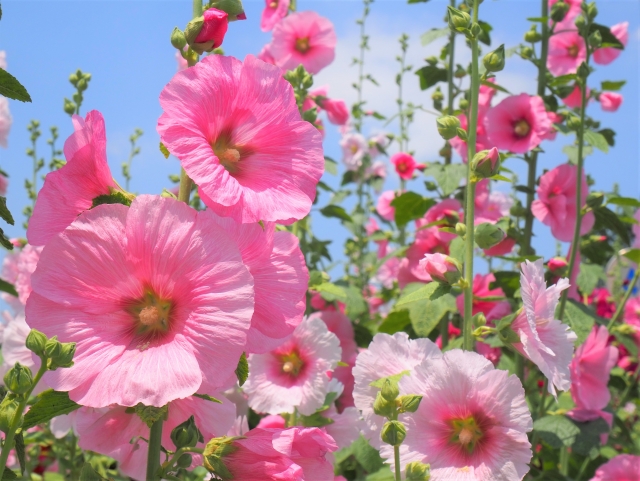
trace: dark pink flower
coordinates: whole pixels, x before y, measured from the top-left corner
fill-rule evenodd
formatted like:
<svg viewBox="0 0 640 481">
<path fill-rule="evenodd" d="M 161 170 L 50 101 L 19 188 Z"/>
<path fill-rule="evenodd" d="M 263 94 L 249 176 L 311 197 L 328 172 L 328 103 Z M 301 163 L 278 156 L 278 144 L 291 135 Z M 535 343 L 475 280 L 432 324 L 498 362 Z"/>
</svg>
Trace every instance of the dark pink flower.
<svg viewBox="0 0 640 481">
<path fill-rule="evenodd" d="M 504 297 L 505 295 L 504 291 L 500 288 L 490 289 L 490 284 L 496 280 L 493 272 L 485 275 L 480 274 L 476 274 L 474 278 L 472 288 L 473 296 L 472 313 L 474 315 L 481 311 L 486 316 L 499 304 L 500 300 L 483 300 L 483 298 L 492 297 Z M 464 311 L 464 300 L 463 296 L 457 296 L 456 301 L 458 311 L 462 314 Z"/>
<path fill-rule="evenodd" d="M 378 199 L 376 206 L 376 210 L 379 215 L 384 219 L 389 221 L 393 221 L 395 216 L 395 208 L 391 206 L 391 202 L 395 199 L 396 195 L 395 191 L 390 190 L 382 193 Z"/>
<path fill-rule="evenodd" d="M 416 169 L 423 169 L 425 168 L 424 164 L 420 164 L 416 162 L 412 155 L 402 152 L 400 152 L 393 155 L 390 160 L 392 164 L 394 164 L 396 172 L 399 175 L 401 179 L 408 180 L 412 179 L 414 173 Z"/>
<path fill-rule="evenodd" d="M 489 192 L 489 179 L 483 179 L 476 184 L 474 225 L 488 222 L 494 224 L 500 219 L 509 215 L 509 211 L 513 202 L 512 198 L 503 192 L 495 191 Z"/>
<path fill-rule="evenodd" d="M 202 28 L 195 39 L 195 43 L 200 44 L 207 44 L 205 50 L 209 50 L 217 48 L 222 45 L 226 33 L 228 28 L 228 14 L 221 10 L 214 8 L 209 8 L 203 12 L 204 24 L 203 22 Z"/>
<path fill-rule="evenodd" d="M 321 109 L 326 110 L 328 118 L 331 123 L 335 125 L 346 125 L 349 119 L 349 110 L 346 104 L 343 100 L 338 100 L 326 98 L 319 98 L 317 102 Z"/>
<path fill-rule="evenodd" d="M 547 62 L 547 69 L 555 76 L 559 76 L 576 73 L 580 64 L 586 60 L 586 46 L 584 40 L 577 30 L 566 31 L 564 28 L 562 33 L 552 35 L 549 41 L 549 50 Z"/>
<path fill-rule="evenodd" d="M 505 237 L 501 242 L 490 248 L 483 251 L 486 256 L 505 256 L 511 253 L 516 244 L 516 239 L 509 237 Z"/>
<path fill-rule="evenodd" d="M 574 108 L 580 108 L 582 101 L 582 90 L 577 83 L 574 88 L 570 94 L 566 97 L 562 99 L 562 100 L 567 107 Z M 587 95 L 587 104 L 589 100 L 590 90 L 587 86 L 586 97 Z"/>
<path fill-rule="evenodd" d="M 595 305 L 596 313 L 598 316 L 609 319 L 612 317 L 615 312 L 616 308 L 613 297 L 607 288 L 595 288 L 588 298 L 588 305 Z"/>
<path fill-rule="evenodd" d="M 590 481 L 636 481 L 639 479 L 640 467 L 640 456 L 638 456 L 627 454 L 621 454 L 611 459 L 597 469 L 595 475 Z"/>
<path fill-rule="evenodd" d="M 489 106 L 487 103 L 487 109 L 479 109 L 478 118 L 476 140 L 476 152 L 490 148 L 490 144 L 485 125 L 485 116 Z M 450 144 L 462 158 L 465 163 L 467 161 L 468 153 L 468 146 L 467 142 L 462 140 L 458 137 L 455 137 L 449 140 Z M 466 130 L 468 127 L 468 122 L 465 114 L 461 114 L 458 116 L 461 128 Z"/>
<path fill-rule="evenodd" d="M 623 96 L 621 94 L 614 92 L 602 92 L 599 97 L 600 104 L 603 111 L 613 112 L 617 111 L 621 104 L 623 100 Z"/>
<path fill-rule="evenodd" d="M 290 4 L 290 0 L 265 0 L 265 7 L 262 13 L 261 20 L 261 31 L 266 32 L 272 30 L 277 23 L 287 15 Z"/>
<path fill-rule="evenodd" d="M 601 65 L 607 65 L 617 58 L 620 54 L 622 50 L 611 47 L 606 47 L 604 48 L 600 48 L 595 51 L 593 55 L 594 62 Z M 613 35 L 625 46 L 628 44 L 628 23 L 626 21 L 615 25 L 610 28 Z"/>
</svg>

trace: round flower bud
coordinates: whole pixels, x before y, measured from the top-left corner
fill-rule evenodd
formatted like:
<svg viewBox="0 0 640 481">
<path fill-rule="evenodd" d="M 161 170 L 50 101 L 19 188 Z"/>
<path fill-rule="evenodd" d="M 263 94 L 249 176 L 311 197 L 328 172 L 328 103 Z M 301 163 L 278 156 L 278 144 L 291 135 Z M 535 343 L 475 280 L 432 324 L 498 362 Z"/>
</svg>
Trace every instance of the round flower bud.
<svg viewBox="0 0 640 481">
<path fill-rule="evenodd" d="M 478 177 L 483 178 L 489 178 L 499 173 L 500 166 L 501 162 L 499 152 L 494 146 L 491 150 L 484 150 L 476 153 L 472 160 L 471 165 L 472 172 Z"/>
<path fill-rule="evenodd" d="M 439 134 L 446 140 L 452 139 L 458 135 L 457 131 L 460 126 L 460 120 L 454 116 L 448 115 L 436 119 L 437 127 Z"/>
<path fill-rule="evenodd" d="M 375 414 L 383 417 L 390 418 L 394 417 L 396 415 L 397 411 L 395 403 L 395 399 L 390 401 L 387 400 L 383 397 L 381 392 L 378 392 L 375 400 L 373 406 L 373 410 Z"/>
<path fill-rule="evenodd" d="M 171 35 L 171 43 L 174 48 L 181 50 L 186 46 L 187 42 L 185 35 L 179 28 L 175 27 Z"/>
<path fill-rule="evenodd" d="M 462 223 L 458 222 L 455 226 L 455 230 L 457 235 L 462 237 L 462 236 L 466 235 L 466 225 Z"/>
<path fill-rule="evenodd" d="M 177 466 L 181 468 L 188 468 L 191 466 L 193 459 L 191 454 L 185 453 L 178 458 L 177 462 Z"/>
<path fill-rule="evenodd" d="M 404 426 L 401 422 L 397 421 L 388 421 L 383 427 L 381 433 L 381 437 L 382 441 L 393 446 L 397 446 L 401 445 L 404 440 L 406 436 L 406 430 Z"/>
<path fill-rule="evenodd" d="M 28 367 L 24 366 L 17 362 L 5 375 L 3 380 L 6 388 L 10 391 L 16 394 L 24 394 L 31 388 L 33 381 L 31 370 Z"/>
<path fill-rule="evenodd" d="M 431 277 L 433 281 L 451 285 L 459 281 L 462 275 L 460 264 L 454 259 L 448 256 L 438 253 L 433 254 L 426 254 L 424 258 L 419 263 L 419 267 L 427 273 Z"/>
<path fill-rule="evenodd" d="M 600 48 L 602 44 L 602 36 L 600 32 L 596 30 L 589 35 L 588 40 L 589 45 L 595 49 Z"/>
<path fill-rule="evenodd" d="M 505 63 L 505 58 L 504 43 L 498 47 L 498 48 L 491 52 L 487 54 L 483 57 L 483 64 L 488 72 L 498 72 L 504 69 Z"/>
<path fill-rule="evenodd" d="M 455 31 L 461 31 L 465 29 L 468 29 L 471 24 L 471 16 L 467 13 L 452 7 L 448 5 L 448 24 L 450 28 Z"/>
<path fill-rule="evenodd" d="M 50 370 L 54 370 L 60 367 L 67 368 L 73 366 L 73 358 L 75 354 L 76 348 L 76 343 L 70 342 L 72 343 L 60 343 L 60 350 L 58 354 L 50 356 L 51 360 L 51 363 L 49 367 Z"/>
<path fill-rule="evenodd" d="M 561 22 L 565 17 L 570 7 L 568 4 L 561 0 L 554 4 L 551 8 L 551 19 L 555 22 Z"/>
<path fill-rule="evenodd" d="M 195 447 L 200 439 L 201 435 L 195 423 L 194 416 L 191 416 L 190 418 L 177 426 L 173 429 L 170 435 L 172 441 L 178 449 L 185 447 Z"/>
<path fill-rule="evenodd" d="M 525 41 L 529 43 L 536 43 L 541 40 L 542 37 L 540 33 L 536 30 L 536 26 L 534 24 L 531 29 L 525 33 L 524 38 Z"/>
<path fill-rule="evenodd" d="M 405 481 L 430 481 L 430 465 L 419 462 L 412 462 L 407 464 L 406 468 L 406 472 Z"/>
<path fill-rule="evenodd" d="M 523 46 L 520 50 L 520 56 L 524 59 L 528 59 L 532 57 L 533 55 L 533 50 L 532 48 L 527 46 Z"/>
<path fill-rule="evenodd" d="M 393 401 L 397 398 L 399 394 L 399 390 L 397 384 L 392 382 L 388 379 L 386 379 L 383 386 L 381 390 L 381 396 L 387 401 Z"/>
<path fill-rule="evenodd" d="M 561 277 L 568 277 L 568 263 L 566 259 L 562 257 L 555 257 L 548 260 L 547 266 L 550 272 L 555 275 Z"/>
<path fill-rule="evenodd" d="M 27 336 L 25 344 L 28 349 L 33 352 L 40 357 L 44 357 L 45 353 L 45 347 L 47 340 L 47 336 L 38 330 L 32 329 Z"/>
<path fill-rule="evenodd" d="M 489 223 L 482 223 L 475 227 L 475 240 L 477 245 L 482 249 L 488 249 L 496 245 L 503 240 L 506 236 L 505 232 L 496 225 Z"/>
<path fill-rule="evenodd" d="M 416 412 L 419 406 L 423 396 L 419 395 L 404 395 L 397 398 L 397 403 L 399 406 L 399 412 L 403 413 L 408 412 L 412 413 Z"/>
</svg>

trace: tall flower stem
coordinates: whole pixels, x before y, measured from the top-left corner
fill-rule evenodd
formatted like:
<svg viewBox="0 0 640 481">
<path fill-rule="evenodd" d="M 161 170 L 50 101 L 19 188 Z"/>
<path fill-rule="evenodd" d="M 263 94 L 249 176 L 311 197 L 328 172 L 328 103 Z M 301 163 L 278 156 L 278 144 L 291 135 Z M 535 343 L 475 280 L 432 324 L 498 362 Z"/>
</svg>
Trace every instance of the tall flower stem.
<svg viewBox="0 0 640 481">
<path fill-rule="evenodd" d="M 615 323 L 620 317 L 628 300 L 630 297 L 632 292 L 640 277 L 640 269 L 636 267 L 636 271 L 632 280 L 628 286 L 624 296 L 622 300 L 619 304 L 614 314 L 607 325 L 607 328 L 610 332 Z"/>
<path fill-rule="evenodd" d="M 398 139 L 399 151 L 404 152 L 408 151 L 408 145 L 407 118 L 404 111 L 403 88 L 403 79 L 406 68 L 406 54 L 408 47 L 408 36 L 403 33 L 399 40 L 402 52 L 398 59 L 400 66 L 400 70 L 396 78 L 396 82 L 398 86 L 398 96 L 397 100 L 400 132 Z M 406 239 L 406 226 L 404 225 L 399 228 L 398 243 L 400 247 L 404 246 Z M 406 186 L 406 181 L 400 178 L 400 193 L 404 193 Z"/>
<path fill-rule="evenodd" d="M 146 481 L 156 481 L 160 479 L 158 474 L 160 467 L 160 462 L 161 446 L 162 436 L 163 420 L 162 417 L 151 425 L 148 446 L 148 451 L 146 475 Z"/>
<path fill-rule="evenodd" d="M 447 78 L 447 115 L 453 115 L 454 92 L 455 52 L 455 32 L 451 29 L 449 36 L 449 50 L 448 54 L 449 60 Z M 449 152 L 445 158 L 445 164 L 450 164 L 452 160 L 451 148 L 449 143 Z M 450 0 L 450 6 L 455 8 L 456 4 L 455 0 Z"/>
<path fill-rule="evenodd" d="M 477 36 L 473 36 L 469 41 L 472 53 L 471 70 L 470 105 L 467 137 L 468 151 L 466 199 L 465 217 L 466 227 L 465 241 L 464 284 L 463 350 L 473 350 L 472 321 L 472 313 L 473 293 L 472 289 L 473 281 L 474 243 L 474 215 L 476 182 L 471 169 L 471 161 L 476 153 L 476 139 L 478 115 L 478 102 L 480 79 L 479 80 L 478 61 L 479 53 Z M 478 18 L 479 0 L 474 0 L 473 11 L 473 24 L 477 24 Z"/>
<path fill-rule="evenodd" d="M 532 254 L 531 246 L 534 216 L 532 212 L 532 204 L 534 200 L 534 191 L 536 182 L 538 151 L 533 151 L 528 159 L 527 200 L 522 250 L 523 254 Z M 547 57 L 548 57 L 549 37 L 550 32 L 547 22 L 541 22 L 541 51 L 538 66 L 538 76 L 537 95 L 543 97 L 546 91 Z M 547 18 L 549 14 L 548 0 L 541 0 L 541 18 Z"/>
<path fill-rule="evenodd" d="M 398 481 L 402 481 L 401 471 L 400 464 L 400 455 L 399 446 L 394 446 L 394 454 L 395 476 L 395 480 Z"/>
</svg>

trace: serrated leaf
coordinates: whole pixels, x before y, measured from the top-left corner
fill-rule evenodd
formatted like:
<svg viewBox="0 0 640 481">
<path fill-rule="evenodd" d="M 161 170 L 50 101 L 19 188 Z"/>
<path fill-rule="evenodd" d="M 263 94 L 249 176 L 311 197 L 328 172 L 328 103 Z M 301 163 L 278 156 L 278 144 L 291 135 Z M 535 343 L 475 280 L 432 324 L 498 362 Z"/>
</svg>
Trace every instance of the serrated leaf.
<svg viewBox="0 0 640 481">
<path fill-rule="evenodd" d="M 414 73 L 419 77 L 420 85 L 420 89 L 424 90 L 428 89 L 433 86 L 439 82 L 447 82 L 448 76 L 447 70 L 438 67 L 436 66 L 428 65 L 419 69 Z"/>
<path fill-rule="evenodd" d="M 631 243 L 630 232 L 630 228 L 624 224 L 614 212 L 605 207 L 600 207 L 593 210 L 595 220 L 594 231 L 603 228 L 610 230 L 619 236 L 623 243 L 627 245 Z"/>
<path fill-rule="evenodd" d="M 15 297 L 18 297 L 18 294 L 13 284 L 10 283 L 4 280 L 0 279 L 0 291 L 7 293 Z"/>
<path fill-rule="evenodd" d="M 396 304 L 396 307 L 400 307 L 412 303 L 425 300 L 434 301 L 451 291 L 449 287 L 443 284 L 436 282 L 431 282 L 427 284 L 417 284 L 418 287 L 413 289 L 409 294 L 404 291 Z"/>
<path fill-rule="evenodd" d="M 2 196 L 0 196 L 0 218 L 1 218 L 11 225 L 14 225 L 14 219 L 6 204 L 6 197 Z"/>
<path fill-rule="evenodd" d="M 364 299 L 360 290 L 354 286 L 348 286 L 344 288 L 347 296 L 345 303 L 346 305 L 345 313 L 351 318 L 354 318 L 367 311 L 368 309 L 368 305 Z"/>
<path fill-rule="evenodd" d="M 575 343 L 576 346 L 582 344 L 586 339 L 590 333 L 594 325 L 600 318 L 596 315 L 587 307 L 582 304 L 575 301 L 576 300 L 569 299 L 565 307 L 564 316 L 562 320 L 571 327 L 571 329 L 577 336 Z"/>
<path fill-rule="evenodd" d="M 325 156 L 324 158 L 325 162 L 325 171 L 330 174 L 335 175 L 337 175 L 338 171 L 337 168 L 338 164 L 336 161 L 329 157 Z"/>
<path fill-rule="evenodd" d="M 577 436 L 572 446 L 572 451 L 583 456 L 588 456 L 591 450 L 599 446 L 601 442 L 600 438 L 601 434 L 609 432 L 609 427 L 606 421 L 602 418 L 598 418 L 594 420 L 586 422 L 576 422 L 574 421 L 580 432 Z"/>
<path fill-rule="evenodd" d="M 601 90 L 606 91 L 617 91 L 621 89 L 626 83 L 626 79 L 621 81 L 605 81 L 601 82 Z"/>
<path fill-rule="evenodd" d="M 168 159 L 170 155 L 170 153 L 166 147 L 161 141 L 159 144 L 160 153 L 161 152 L 165 158 L 166 159 Z"/>
<path fill-rule="evenodd" d="M 467 166 L 463 164 L 456 164 L 444 165 L 436 163 L 432 163 L 423 171 L 424 175 L 433 177 L 438 184 L 444 197 L 448 196 L 458 188 L 462 179 L 466 178 L 467 170 Z"/>
<path fill-rule="evenodd" d="M 352 445 L 352 453 L 355 458 L 367 472 L 378 472 L 383 466 L 383 461 L 380 456 L 378 451 L 372 447 L 364 437 L 360 436 Z"/>
<path fill-rule="evenodd" d="M 576 280 L 577 281 L 577 285 L 581 292 L 586 295 L 590 295 L 597 285 L 599 280 L 605 280 L 605 274 L 602 266 L 591 264 L 581 264 L 579 273 Z"/>
<path fill-rule="evenodd" d="M 329 218 L 333 217 L 345 221 L 349 222 L 353 222 L 351 216 L 347 213 L 343 207 L 335 205 L 328 205 L 321 209 L 320 210 L 321 214 Z"/>
<path fill-rule="evenodd" d="M 204 394 L 196 393 L 192 396 L 196 397 L 212 402 L 221 404 L 224 403 L 220 400 L 207 394 Z"/>
<path fill-rule="evenodd" d="M 402 331 L 411 324 L 411 321 L 408 310 L 401 310 L 399 311 L 391 311 L 380 325 L 378 328 L 378 332 L 389 334 L 393 334 Z"/>
<path fill-rule="evenodd" d="M 69 399 L 68 392 L 60 392 L 49 389 L 39 394 L 36 398 L 36 402 L 31 407 L 29 411 L 25 414 L 24 421 L 22 428 L 25 431 L 39 424 L 45 423 L 57 416 L 68 414 L 80 408 L 80 405 Z"/>
<path fill-rule="evenodd" d="M 19 462 L 20 470 L 21 474 L 24 475 L 26 462 L 25 455 L 25 446 L 23 434 L 23 431 L 21 431 L 15 435 L 14 442 L 14 447 Z"/>
<path fill-rule="evenodd" d="M 3 69 L 0 69 L 0 95 L 5 96 L 5 97 L 23 102 L 32 102 L 31 98 L 25 87 L 12 75 Z"/>
<path fill-rule="evenodd" d="M 562 151 L 566 154 L 569 161 L 573 164 L 578 164 L 578 147 L 574 145 L 567 145 L 562 148 Z M 588 145 L 583 146 L 583 159 L 593 154 L 593 147 Z"/>
<path fill-rule="evenodd" d="M 564 416 L 554 415 L 542 417 L 535 421 L 533 425 L 534 429 L 538 434 L 540 438 L 550 446 L 555 449 L 572 446 L 581 430 L 571 420 Z"/>
<path fill-rule="evenodd" d="M 249 368 L 247 356 L 245 352 L 243 352 L 240 358 L 237 366 L 235 372 L 236 376 L 238 380 L 239 386 L 243 386 L 246 381 L 248 377 L 249 372 Z"/>
<path fill-rule="evenodd" d="M 448 35 L 450 31 L 448 27 L 442 28 L 434 28 L 426 32 L 420 37 L 422 46 L 425 46 L 431 43 L 437 39 Z"/>
<path fill-rule="evenodd" d="M 634 198 L 628 197 L 612 197 L 606 200 L 608 204 L 624 206 L 629 206 L 633 207 L 638 208 L 640 207 L 640 200 Z"/>
<path fill-rule="evenodd" d="M 589 130 L 585 130 L 584 135 L 584 140 L 589 144 L 603 152 L 608 153 L 609 149 L 609 145 L 605 137 L 600 133 Z"/>
<path fill-rule="evenodd" d="M 391 201 L 391 206 L 395 208 L 395 218 L 396 224 L 400 227 L 404 226 L 411 221 L 423 217 L 430 206 L 433 205 L 433 200 L 425 198 L 420 195 L 413 192 L 405 192 Z"/>
</svg>

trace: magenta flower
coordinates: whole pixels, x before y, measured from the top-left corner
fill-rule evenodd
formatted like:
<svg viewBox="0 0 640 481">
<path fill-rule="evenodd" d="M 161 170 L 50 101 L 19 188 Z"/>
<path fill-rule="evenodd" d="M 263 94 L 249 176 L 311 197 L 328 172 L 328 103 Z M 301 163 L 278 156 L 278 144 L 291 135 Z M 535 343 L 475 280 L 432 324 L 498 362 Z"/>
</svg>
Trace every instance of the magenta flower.
<svg viewBox="0 0 640 481">
<path fill-rule="evenodd" d="M 485 275 L 480 274 L 476 274 L 473 281 L 472 288 L 473 297 L 472 310 L 473 315 L 482 312 L 486 316 L 498 305 L 500 301 L 484 300 L 483 298 L 500 296 L 504 298 L 505 294 L 501 288 L 490 289 L 490 284 L 496 281 L 493 272 Z M 459 312 L 462 315 L 464 311 L 464 300 L 463 296 L 458 296 L 456 299 L 456 304 Z"/>
<path fill-rule="evenodd" d="M 56 390 L 69 392 L 71 399 L 85 406 L 104 407 L 113 404 L 133 406 L 140 402 L 152 406 L 162 406 L 170 401 L 189 396 L 201 389 L 207 394 L 224 385 L 233 374 L 245 346 L 254 306 L 253 279 L 232 239 L 204 212 L 198 213 L 185 204 L 172 199 L 144 195 L 136 198 L 129 208 L 120 204 L 102 205 L 82 214 L 62 233 L 52 238 L 43 251 L 32 279 L 33 290 L 26 306 L 27 324 L 51 336 L 57 334 L 61 342 L 77 342 L 77 349 L 73 367 L 46 373 L 45 382 Z"/>
<path fill-rule="evenodd" d="M 220 47 L 222 44 L 228 28 L 228 13 L 215 8 L 209 8 L 203 12 L 203 16 L 204 22 L 200 31 L 196 37 L 194 42 L 203 46 L 204 50 L 208 51 Z"/>
<path fill-rule="evenodd" d="M 485 117 L 487 110 L 490 106 L 488 102 L 485 108 L 479 108 L 476 138 L 476 152 L 478 152 L 490 148 L 490 143 L 485 125 Z M 464 162 L 467 162 L 468 152 L 468 144 L 457 136 L 448 141 L 455 151 L 460 155 Z M 465 114 L 460 114 L 458 117 L 462 129 L 468 129 L 468 122 Z M 493 92 L 495 89 L 489 89 Z"/>
<path fill-rule="evenodd" d="M 99 409 L 83 407 L 77 411 L 75 424 L 79 437 L 79 444 L 82 449 L 89 450 L 114 458 L 118 463 L 118 469 L 125 475 L 140 480 L 145 480 L 148 443 L 140 438 L 148 438 L 149 429 L 136 413 L 129 413 L 124 406 L 111 406 Z M 225 435 L 235 420 L 235 406 L 221 395 L 211 394 L 224 403 L 220 404 L 194 397 L 172 401 L 169 405 L 168 416 L 163 427 L 162 445 L 168 449 L 175 449 L 170 436 L 172 430 L 193 415 L 196 425 L 206 441 L 214 437 Z M 194 455 L 193 468 L 201 463 L 201 455 Z M 204 448 L 204 443 L 198 443 L 197 447 Z"/>
<path fill-rule="evenodd" d="M 485 126 L 489 139 L 493 145 L 499 149 L 506 150 L 516 153 L 526 153 L 539 145 L 552 129 L 552 124 L 546 112 L 543 100 L 539 97 L 523 94 L 507 97 L 496 106 L 489 110 L 485 117 Z"/>
<path fill-rule="evenodd" d="M 401 179 L 407 180 L 411 180 L 413 176 L 416 169 L 421 170 L 425 168 L 424 164 L 417 163 L 412 155 L 402 152 L 400 152 L 393 155 L 390 160 L 395 167 L 396 172 Z"/>
<path fill-rule="evenodd" d="M 513 346 L 524 356 L 536 364 L 541 371 L 549 380 L 548 387 L 549 393 L 556 395 L 556 388 L 563 391 L 568 390 L 571 385 L 569 367 L 573 353 L 573 344 L 577 337 L 568 327 L 560 321 L 555 319 L 555 311 L 561 292 L 569 287 L 568 279 L 561 279 L 555 284 L 547 288 L 544 276 L 544 271 L 542 259 L 538 259 L 533 263 L 527 260 L 521 267 L 521 293 L 524 306 L 523 310 L 516 318 L 511 327 L 520 336 L 520 341 Z"/>
<path fill-rule="evenodd" d="M 510 254 L 513 250 L 516 244 L 516 239 L 509 237 L 505 237 L 503 240 L 494 246 L 488 249 L 484 249 L 483 252 L 486 256 L 504 256 Z"/>
<path fill-rule="evenodd" d="M 379 197 L 376 206 L 376 210 L 379 215 L 384 219 L 389 221 L 393 221 L 395 217 L 395 207 L 391 206 L 391 202 L 395 199 L 396 195 L 395 191 L 390 190 L 382 193 Z"/>
<path fill-rule="evenodd" d="M 189 69 L 177 73 L 161 93 L 160 102 L 164 111 L 158 122 L 157 129 L 163 143 L 181 162 L 184 169 L 199 187 L 201 196 L 206 205 L 217 214 L 244 223 L 267 221 L 290 223 L 307 215 L 316 193 L 316 185 L 323 173 L 324 161 L 320 133 L 308 122 L 302 121 L 296 104 L 292 87 L 282 76 L 281 70 L 247 55 L 243 64 L 235 58 L 211 55 Z"/>
<path fill-rule="evenodd" d="M 62 231 L 77 218 L 79 214 L 91 208 L 95 199 L 100 196 L 107 195 L 120 190 L 112 177 L 106 158 L 106 139 L 104 119 L 101 113 L 95 110 L 88 113 L 84 120 L 75 114 L 72 118 L 75 132 L 64 143 L 64 154 L 67 162 L 61 169 L 48 173 L 42 188 L 39 193 L 27 232 L 28 241 L 34 245 L 45 245 L 53 236 Z"/>
<path fill-rule="evenodd" d="M 589 481 L 637 481 L 640 470 L 640 456 L 625 454 L 621 454 L 611 459 L 597 469 L 594 477 Z"/>
<path fill-rule="evenodd" d="M 432 280 L 448 284 L 454 284 L 461 278 L 461 267 L 457 261 L 450 257 L 439 253 L 434 254 L 426 254 L 424 258 L 419 262 L 419 266 L 430 276 Z"/>
<path fill-rule="evenodd" d="M 535 217 L 544 224 L 550 226 L 552 234 L 556 239 L 566 242 L 572 241 L 573 237 L 577 214 L 575 199 L 576 191 L 577 166 L 569 164 L 562 164 L 541 176 L 537 191 L 538 197 L 532 204 L 532 211 Z M 595 218 L 592 211 L 583 216 L 581 224 L 580 235 L 583 235 L 590 231 L 594 224 Z M 585 203 L 588 195 L 588 186 L 583 172 L 581 192 L 582 202 Z"/>
<path fill-rule="evenodd" d="M 593 55 L 594 62 L 601 65 L 607 65 L 615 60 L 620 54 L 622 50 L 610 47 L 596 49 Z M 625 46 L 628 44 L 628 22 L 625 21 L 615 25 L 610 28 L 613 35 Z"/>
<path fill-rule="evenodd" d="M 285 70 L 291 70 L 302 64 L 306 70 L 312 74 L 317 74 L 334 60 L 337 39 L 333 25 L 329 20 L 312 11 L 304 11 L 291 14 L 275 25 L 270 51 L 274 58 L 277 65 Z"/>
<path fill-rule="evenodd" d="M 292 413 L 297 408 L 298 412 L 304 415 L 310 415 L 323 405 L 325 399 L 330 378 L 327 373 L 334 370 L 341 357 L 341 351 L 338 338 L 328 330 L 326 324 L 319 318 L 307 318 L 296 328 L 291 337 L 276 349 L 266 354 L 254 354 L 249 357 L 249 376 L 243 388 L 248 397 L 250 407 L 258 412 L 271 414 Z"/>
<path fill-rule="evenodd" d="M 563 103 L 568 107 L 573 108 L 580 108 L 582 101 L 582 89 L 577 83 L 574 88 L 570 94 L 566 97 L 562 99 Z M 589 100 L 590 90 L 587 86 L 586 94 L 587 98 L 587 104 Z"/>
<path fill-rule="evenodd" d="M 623 96 L 621 94 L 614 92 L 602 92 L 599 97 L 600 104 L 603 111 L 613 112 L 617 111 L 621 104 L 623 100 Z"/>
<path fill-rule="evenodd" d="M 290 0 L 265 0 L 265 7 L 262 13 L 260 26 L 262 31 L 265 32 L 272 30 L 277 23 L 287 15 L 289 8 Z"/>
<path fill-rule="evenodd" d="M 547 61 L 547 69 L 555 76 L 559 76 L 576 73 L 580 64 L 586 60 L 586 46 L 584 40 L 577 30 L 568 30 L 562 28 L 563 32 L 552 35 L 549 41 L 549 49 Z"/>
<path fill-rule="evenodd" d="M 349 110 L 344 100 L 341 100 L 325 98 L 326 99 L 319 99 L 318 102 L 320 107 L 327 112 L 327 115 L 330 122 L 335 125 L 346 125 L 349 120 Z"/>
<path fill-rule="evenodd" d="M 0 96 L 0 146 L 6 148 L 8 144 L 7 141 L 8 137 L 13 121 L 12 117 L 9 110 L 9 103 L 7 98 Z"/>
<path fill-rule="evenodd" d="M 454 480 L 467 481 L 521 480 L 529 469 L 528 464 L 532 456 L 531 447 L 526 433 L 532 430 L 532 420 L 525 398 L 524 389 L 516 376 L 494 368 L 493 364 L 477 353 L 455 349 L 444 353 L 441 357 L 428 358 L 414 368 L 411 375 L 399 379 L 400 395 L 416 394 L 423 396 L 417 412 L 400 415 L 400 420 L 406 425 L 406 437 L 400 448 L 400 460 L 402 471 L 409 462 L 429 463 L 431 467 L 431 479 L 435 481 Z M 393 465 L 393 448 L 385 443 L 380 454 Z"/>
</svg>

